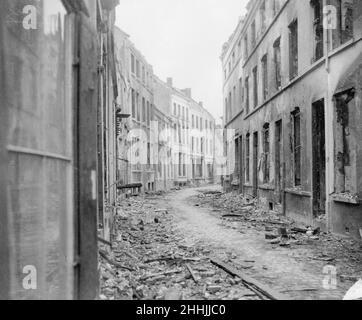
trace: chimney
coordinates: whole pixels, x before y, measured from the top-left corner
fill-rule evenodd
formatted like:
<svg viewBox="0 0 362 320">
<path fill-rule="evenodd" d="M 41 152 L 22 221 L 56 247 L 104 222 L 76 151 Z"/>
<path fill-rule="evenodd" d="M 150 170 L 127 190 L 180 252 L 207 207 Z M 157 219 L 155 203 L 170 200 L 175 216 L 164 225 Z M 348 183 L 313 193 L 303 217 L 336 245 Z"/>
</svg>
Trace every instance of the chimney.
<svg viewBox="0 0 362 320">
<path fill-rule="evenodd" d="M 171 87 L 173 87 L 173 78 L 169 77 L 168 79 L 167 77 L 167 85 Z"/>
<path fill-rule="evenodd" d="M 182 90 L 181 90 L 185 96 L 186 96 L 191 99 L 192 98 L 191 95 L 192 97 L 191 88 L 186 88 Z"/>
</svg>

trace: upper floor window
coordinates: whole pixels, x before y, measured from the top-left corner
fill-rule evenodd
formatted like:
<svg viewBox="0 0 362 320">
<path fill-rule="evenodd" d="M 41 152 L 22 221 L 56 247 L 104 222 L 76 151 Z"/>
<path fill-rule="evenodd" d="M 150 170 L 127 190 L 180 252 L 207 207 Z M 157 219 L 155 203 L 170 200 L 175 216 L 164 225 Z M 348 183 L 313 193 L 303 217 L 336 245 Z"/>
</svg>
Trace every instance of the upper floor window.
<svg viewBox="0 0 362 320">
<path fill-rule="evenodd" d="M 328 0 L 331 5 L 335 6 L 336 10 L 337 17 L 336 21 L 336 28 L 332 30 L 333 45 L 333 49 L 334 49 L 348 41 L 353 39 L 354 28 L 353 23 L 354 25 L 354 12 L 358 12 L 358 8 L 353 7 L 357 6 L 359 1 L 349 0 Z"/>
<path fill-rule="evenodd" d="M 264 102 L 267 98 L 268 96 L 268 56 L 269 55 L 265 54 L 262 59 L 262 74 L 263 80 L 262 78 L 263 92 L 263 96 Z"/>
<path fill-rule="evenodd" d="M 258 68 L 256 65 L 253 70 L 253 82 L 254 100 L 254 107 L 255 109 L 258 105 Z"/>
<path fill-rule="evenodd" d="M 274 53 L 274 63 L 275 77 L 275 81 L 276 89 L 278 90 L 280 89 L 282 84 L 281 81 L 281 53 L 280 40 L 281 42 L 280 36 L 274 43 L 273 47 Z"/>
<path fill-rule="evenodd" d="M 266 27 L 266 9 L 265 0 L 263 0 L 263 1 L 260 8 L 260 12 L 261 26 L 261 33 L 263 33 L 265 31 Z"/>
<path fill-rule="evenodd" d="M 289 25 L 289 63 L 290 71 L 289 69 L 290 80 L 294 79 L 298 74 L 298 21 L 296 20 Z"/>
<path fill-rule="evenodd" d="M 314 19 L 313 23 L 314 35 L 314 60 L 316 61 L 323 57 L 324 53 L 324 39 L 323 18 L 323 14 L 322 10 L 323 6 L 323 0 L 312 0 L 311 3 L 312 6 L 314 11 Z"/>
<path fill-rule="evenodd" d="M 244 53 L 246 59 L 248 56 L 248 35 L 246 34 L 244 38 Z"/>
<path fill-rule="evenodd" d="M 136 61 L 136 75 L 139 79 L 140 77 L 140 63 L 137 59 Z"/>
<path fill-rule="evenodd" d="M 135 58 L 133 54 L 131 54 L 131 72 L 134 73 L 135 73 Z"/>
<path fill-rule="evenodd" d="M 251 47 L 254 48 L 256 44 L 256 24 L 254 20 L 253 23 L 251 25 Z"/>
<path fill-rule="evenodd" d="M 242 78 L 239 78 L 239 97 L 241 106 L 243 104 L 244 96 L 243 97 L 244 92 L 243 87 Z"/>
<path fill-rule="evenodd" d="M 245 82 L 245 101 L 246 99 L 245 103 L 246 113 L 247 114 L 249 113 L 250 105 L 250 98 L 249 81 L 249 77 L 246 77 Z"/>
</svg>

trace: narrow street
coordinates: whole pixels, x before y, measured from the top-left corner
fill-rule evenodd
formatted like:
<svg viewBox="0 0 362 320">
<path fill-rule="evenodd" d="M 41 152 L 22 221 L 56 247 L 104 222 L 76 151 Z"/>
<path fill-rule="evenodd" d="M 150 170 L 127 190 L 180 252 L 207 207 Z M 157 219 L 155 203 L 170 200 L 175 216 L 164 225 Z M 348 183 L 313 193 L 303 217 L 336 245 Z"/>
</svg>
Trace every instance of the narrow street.
<svg viewBox="0 0 362 320">
<path fill-rule="evenodd" d="M 253 204 L 242 206 L 232 194 L 222 194 L 219 187 L 211 187 L 183 189 L 166 194 L 158 193 L 135 197 L 124 202 L 120 208 L 117 220 L 117 240 L 112 244 L 111 263 L 102 263 L 102 299 L 169 299 L 242 300 L 267 299 L 246 288 L 240 279 L 234 278 L 210 262 L 216 258 L 290 299 L 316 300 L 321 299 L 341 299 L 361 274 L 361 263 L 360 244 L 351 240 L 324 234 L 316 236 L 308 236 L 298 232 L 291 232 L 293 225 L 283 218 L 274 214 L 260 212 Z M 266 235 L 278 230 L 282 226 L 286 226 L 289 236 L 287 241 L 266 240 Z M 333 278 L 333 266 L 337 274 Z"/>
</svg>

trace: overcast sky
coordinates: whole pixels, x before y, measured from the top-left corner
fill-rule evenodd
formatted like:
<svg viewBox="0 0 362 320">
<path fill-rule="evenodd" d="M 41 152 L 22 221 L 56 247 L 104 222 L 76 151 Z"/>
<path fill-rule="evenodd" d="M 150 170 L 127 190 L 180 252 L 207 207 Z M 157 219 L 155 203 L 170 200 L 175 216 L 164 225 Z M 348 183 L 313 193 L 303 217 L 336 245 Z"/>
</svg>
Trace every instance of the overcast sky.
<svg viewBox="0 0 362 320">
<path fill-rule="evenodd" d="M 167 77 L 173 77 L 175 86 L 181 89 L 191 86 L 193 98 L 197 101 L 203 101 L 205 106 L 218 120 L 222 113 L 222 71 L 220 58 L 222 46 L 236 27 L 239 17 L 245 13 L 245 7 L 248 0 L 121 0 L 117 10 L 117 26 L 130 35 L 131 40 L 142 53 L 153 67 L 156 75 L 165 81 Z"/>
</svg>

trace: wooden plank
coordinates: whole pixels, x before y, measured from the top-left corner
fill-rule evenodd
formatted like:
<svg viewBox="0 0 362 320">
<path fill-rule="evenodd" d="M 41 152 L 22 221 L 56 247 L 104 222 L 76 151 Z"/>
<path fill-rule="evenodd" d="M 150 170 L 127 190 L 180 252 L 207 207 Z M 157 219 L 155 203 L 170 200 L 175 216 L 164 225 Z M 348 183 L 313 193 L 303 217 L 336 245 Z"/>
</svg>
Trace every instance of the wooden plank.
<svg viewBox="0 0 362 320">
<path fill-rule="evenodd" d="M 94 177 L 97 170 L 97 57 L 97 34 L 93 24 L 90 20 L 80 13 L 79 16 L 79 50 L 78 54 L 80 63 L 79 67 L 78 100 L 78 159 L 77 163 L 78 179 L 78 194 L 79 218 L 78 223 L 79 241 L 79 299 L 84 300 L 92 300 L 97 297 L 99 284 L 98 269 L 97 209 L 97 194 L 94 194 Z"/>
<path fill-rule="evenodd" d="M 213 264 L 222 269 L 231 275 L 239 278 L 243 281 L 242 282 L 248 285 L 248 287 L 254 287 L 260 292 L 267 297 L 272 300 L 289 300 L 288 296 L 283 295 L 264 284 L 260 283 L 260 282 L 253 278 L 243 274 L 232 266 L 229 265 L 223 262 L 216 258 L 212 258 L 211 261 Z"/>
<path fill-rule="evenodd" d="M 4 69 L 5 67 L 5 48 L 4 39 L 5 21 L 6 23 L 5 15 L 8 14 L 7 5 L 7 1 L 0 1 L 0 80 L 0 182 L 0 204 L 1 202 L 0 211 L 0 257 L 1 261 L 0 266 L 0 300 L 5 300 L 10 299 L 10 255 L 9 234 L 7 204 L 7 183 L 8 179 L 7 175 L 8 167 L 7 168 L 8 162 L 6 148 L 6 141 L 8 125 L 9 125 L 6 102 L 6 74 Z"/>
<path fill-rule="evenodd" d="M 197 285 L 198 281 L 190 265 L 188 264 L 186 264 L 186 268 L 187 268 L 192 278 Z"/>
</svg>

